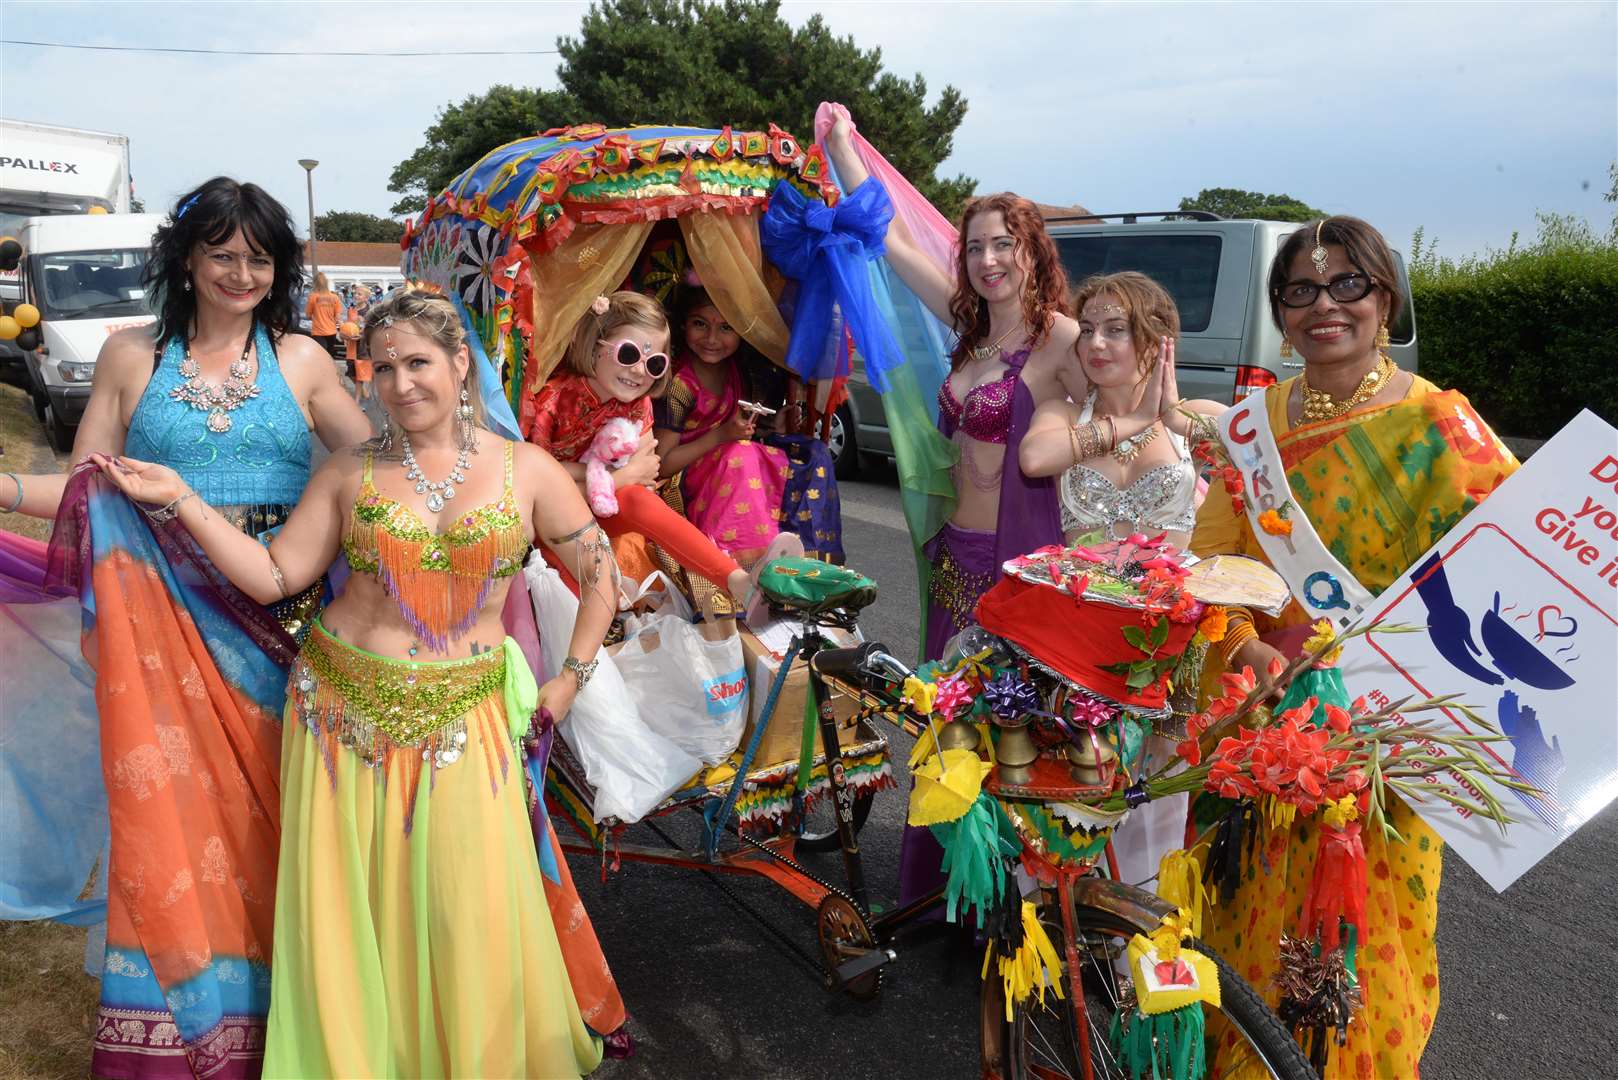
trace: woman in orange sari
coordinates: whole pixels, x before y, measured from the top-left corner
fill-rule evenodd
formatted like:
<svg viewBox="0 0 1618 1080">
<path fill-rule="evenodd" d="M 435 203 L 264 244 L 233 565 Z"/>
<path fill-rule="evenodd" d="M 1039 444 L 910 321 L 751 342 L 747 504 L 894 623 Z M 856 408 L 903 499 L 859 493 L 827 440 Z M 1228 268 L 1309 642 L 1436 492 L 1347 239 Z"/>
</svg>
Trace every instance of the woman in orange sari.
<svg viewBox="0 0 1618 1080">
<path fill-rule="evenodd" d="M 1309 223 L 1285 241 L 1270 268 L 1271 316 L 1304 362 L 1304 374 L 1266 389 L 1263 405 L 1287 481 L 1285 494 L 1308 521 L 1294 520 L 1294 531 L 1313 527 L 1326 549 L 1372 596 L 1388 586 L 1516 468 L 1515 460 L 1462 396 L 1395 367 L 1381 349 L 1401 303 L 1393 254 L 1376 229 L 1353 217 L 1334 217 Z M 1344 1045 L 1329 1040 L 1326 1077 L 1415 1077 L 1440 1002 L 1434 931 L 1443 842 L 1407 805 L 1390 795 L 1387 813 L 1405 842 L 1388 842 L 1374 829 L 1363 833 L 1369 889 L 1365 932 L 1357 943 L 1357 972 L 1365 1006 L 1347 1027 Z M 1318 838 L 1302 816 L 1290 826 L 1263 821 L 1235 893 L 1212 907 L 1205 939 L 1275 1006 L 1279 938 L 1297 933 L 1300 908 L 1313 874 Z M 1262 675 L 1272 660 L 1297 653 L 1310 619 L 1296 599 L 1275 620 L 1234 609 L 1222 648 L 1209 656 L 1207 677 L 1248 666 Z M 1235 553 L 1274 563 L 1265 550 L 1275 536 L 1260 536 L 1229 499 L 1214 495 L 1201 508 L 1191 546 L 1196 555 Z"/>
</svg>

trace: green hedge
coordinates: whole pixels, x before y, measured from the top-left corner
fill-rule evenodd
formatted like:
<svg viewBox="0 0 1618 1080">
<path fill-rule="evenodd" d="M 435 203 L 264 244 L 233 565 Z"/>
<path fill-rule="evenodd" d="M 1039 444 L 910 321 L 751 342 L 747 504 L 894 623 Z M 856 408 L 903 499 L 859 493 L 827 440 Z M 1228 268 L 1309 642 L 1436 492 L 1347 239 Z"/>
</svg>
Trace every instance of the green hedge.
<svg viewBox="0 0 1618 1080">
<path fill-rule="evenodd" d="M 1495 253 L 1486 258 L 1457 264 L 1418 256 L 1412 260 L 1411 275 L 1422 374 L 1440 386 L 1461 389 L 1500 435 L 1547 439 L 1587 406 L 1611 423 L 1618 424 L 1618 245 L 1599 243 L 1572 248 L 1539 248 Z"/>
</svg>

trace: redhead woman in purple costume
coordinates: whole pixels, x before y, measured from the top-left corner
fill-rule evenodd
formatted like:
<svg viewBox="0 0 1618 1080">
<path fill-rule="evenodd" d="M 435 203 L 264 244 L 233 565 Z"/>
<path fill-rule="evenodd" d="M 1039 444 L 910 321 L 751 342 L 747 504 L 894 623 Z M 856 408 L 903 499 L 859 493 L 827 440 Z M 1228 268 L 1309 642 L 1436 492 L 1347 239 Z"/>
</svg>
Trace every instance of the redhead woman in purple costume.
<svg viewBox="0 0 1618 1080">
<path fill-rule="evenodd" d="M 890 226 L 886 239 L 889 265 L 934 314 L 958 333 L 949 375 L 939 391 L 939 426 L 961 451 L 954 478 L 957 503 L 949 520 L 924 548 L 934 564 L 928 591 L 924 660 L 940 657 L 948 640 L 970 623 L 979 596 L 996 582 L 1004 560 L 1062 540 L 1057 486 L 1052 478 L 1028 478 L 1020 469 L 1017 450 L 1037 407 L 1047 400 L 1084 400 L 1089 390 L 1073 355 L 1079 325 L 1061 310 L 1067 299 L 1067 276 L 1035 205 L 1019 196 L 1003 192 L 973 201 L 961 221 L 953 279 L 914 244 L 902 225 Z M 906 827 L 901 856 L 901 904 L 922 896 L 940 880 L 942 852 L 928 830 Z M 870 175 L 851 145 L 852 122 L 842 109 L 824 143 L 845 188 L 852 191 Z"/>
<path fill-rule="evenodd" d="M 891 226 L 886 239 L 890 266 L 933 313 L 958 333 L 949 375 L 939 392 L 939 426 L 961 450 L 954 477 L 957 502 L 951 518 L 925 548 L 933 561 L 923 658 L 938 658 L 949 638 L 969 623 L 978 597 L 997 580 L 1003 560 L 1062 539 L 1056 486 L 1050 478 L 1026 478 L 1018 464 L 1017 449 L 1038 404 L 1067 397 L 1082 401 L 1088 389 L 1071 353 L 1079 328 L 1062 310 L 1069 288 L 1056 250 L 1033 203 L 1005 192 L 973 201 L 962 218 L 953 279 L 914 244 L 902 225 Z M 824 141 L 843 185 L 852 190 L 869 175 L 850 143 L 852 123 L 843 111 Z"/>
</svg>

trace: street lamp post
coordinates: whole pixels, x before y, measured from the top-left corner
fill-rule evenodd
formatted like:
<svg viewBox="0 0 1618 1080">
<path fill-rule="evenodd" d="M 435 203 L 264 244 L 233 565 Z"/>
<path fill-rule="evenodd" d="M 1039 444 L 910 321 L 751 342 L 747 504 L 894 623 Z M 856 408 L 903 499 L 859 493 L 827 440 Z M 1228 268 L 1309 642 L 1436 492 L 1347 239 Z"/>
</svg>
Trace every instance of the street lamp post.
<svg viewBox="0 0 1618 1080">
<path fill-rule="evenodd" d="M 309 225 L 309 254 L 311 281 L 318 273 L 318 260 L 316 250 L 316 233 L 314 205 L 312 187 L 312 175 L 314 168 L 320 163 L 314 159 L 300 159 L 298 163 L 306 170 Z"/>
</svg>

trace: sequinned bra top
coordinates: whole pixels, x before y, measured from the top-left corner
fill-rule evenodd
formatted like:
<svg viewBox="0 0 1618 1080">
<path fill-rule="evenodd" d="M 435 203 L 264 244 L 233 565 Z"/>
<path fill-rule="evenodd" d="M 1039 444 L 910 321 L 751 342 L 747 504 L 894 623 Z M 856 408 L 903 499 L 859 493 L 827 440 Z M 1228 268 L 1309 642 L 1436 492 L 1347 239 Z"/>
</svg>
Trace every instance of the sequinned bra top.
<svg viewBox="0 0 1618 1080">
<path fill-rule="evenodd" d="M 342 545 L 353 572 L 374 575 L 398 604 L 405 619 L 430 647 L 441 650 L 473 626 L 493 582 L 519 572 L 531 545 L 513 492 L 513 443 L 505 443 L 505 486 L 500 498 L 481 507 L 444 512 L 453 519 L 444 533 L 434 533 L 413 509 L 378 492 L 373 480 L 374 454 L 366 452 L 361 484 Z"/>
<path fill-rule="evenodd" d="M 957 399 L 947 377 L 939 388 L 938 399 L 941 414 L 948 417 L 955 426 L 956 431 L 979 441 L 998 444 L 1006 444 L 1011 424 L 1013 399 L 1020 372 L 1030 354 L 1027 348 L 1013 354 L 1002 353 L 1001 360 L 1009 366 L 1000 379 L 973 387 L 966 395 L 964 401 Z"/>
<path fill-rule="evenodd" d="M 1083 464 L 1076 464 L 1063 473 L 1059 486 L 1062 526 L 1065 533 L 1103 531 L 1116 537 L 1136 532 L 1192 531 L 1196 521 L 1195 496 L 1197 475 L 1185 439 L 1169 430 L 1168 434 L 1179 451 L 1179 460 L 1150 468 L 1124 489 L 1117 488 L 1105 475 Z M 1093 414 L 1094 393 L 1084 403 L 1078 423 L 1087 423 Z"/>
<path fill-rule="evenodd" d="M 297 503 L 308 481 L 311 463 L 311 437 L 302 412 L 282 374 L 270 336 L 264 326 L 255 324 L 255 345 L 258 367 L 255 381 L 261 392 L 232 411 L 230 430 L 216 433 L 207 428 L 208 412 L 171 398 L 170 393 L 185 382 L 179 371 L 187 350 L 183 334 L 169 338 L 130 420 L 123 453 L 132 458 L 160 463 L 175 469 L 192 489 L 213 507 Z"/>
</svg>

